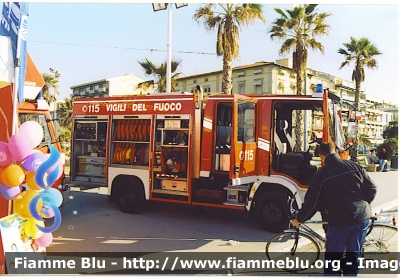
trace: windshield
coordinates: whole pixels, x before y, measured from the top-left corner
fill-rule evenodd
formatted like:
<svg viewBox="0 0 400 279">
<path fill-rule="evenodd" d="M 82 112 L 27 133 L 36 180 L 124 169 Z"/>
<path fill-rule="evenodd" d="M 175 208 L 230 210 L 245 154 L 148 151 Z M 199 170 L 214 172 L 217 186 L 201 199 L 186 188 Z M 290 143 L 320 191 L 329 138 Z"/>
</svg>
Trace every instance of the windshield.
<svg viewBox="0 0 400 279">
<path fill-rule="evenodd" d="M 54 142 L 55 140 L 56 139 L 52 139 L 48 125 L 48 123 L 44 114 L 24 113 L 20 113 L 19 116 L 20 125 L 25 122 L 28 121 L 33 121 L 37 122 L 42 126 L 43 132 L 43 137 L 42 141 L 39 145 L 39 147 L 46 145 L 50 142 Z"/>
</svg>

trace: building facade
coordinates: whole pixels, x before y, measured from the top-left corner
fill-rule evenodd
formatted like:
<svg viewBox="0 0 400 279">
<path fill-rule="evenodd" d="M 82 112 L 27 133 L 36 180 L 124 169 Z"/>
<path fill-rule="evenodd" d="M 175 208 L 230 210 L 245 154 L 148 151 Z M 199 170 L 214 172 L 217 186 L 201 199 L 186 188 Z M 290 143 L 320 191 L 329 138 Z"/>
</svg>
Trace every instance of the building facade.
<svg viewBox="0 0 400 279">
<path fill-rule="evenodd" d="M 70 88 L 72 91 L 71 97 L 90 98 L 98 98 L 105 97 L 122 96 L 139 95 L 149 93 L 136 88 L 139 83 L 145 82 L 145 80 L 133 74 L 129 73 L 122 76 L 108 78 L 77 85 L 71 86 Z M 148 89 L 152 91 L 152 88 Z"/>
<path fill-rule="evenodd" d="M 296 94 L 296 77 L 295 73 L 292 69 L 292 60 L 287 58 L 278 60 L 274 62 L 258 62 L 233 68 L 232 81 L 233 87 L 231 92 L 241 94 L 264 94 L 268 95 L 272 94 L 291 95 Z M 367 148 L 383 142 L 382 133 L 390 121 L 397 120 L 398 114 L 398 110 L 397 105 L 386 102 L 365 94 L 365 89 L 361 87 L 360 108 L 362 115 L 362 119 L 359 123 L 359 133 L 362 135 L 360 144 Z M 304 91 L 306 95 L 311 95 L 316 89 L 316 84 L 321 84 L 332 93 L 340 97 L 343 101 L 342 109 L 345 111 L 351 109 L 355 98 L 355 83 L 320 71 L 308 68 L 307 71 L 307 77 L 304 83 Z M 223 71 L 216 71 L 177 78 L 174 86 L 176 91 L 183 92 L 182 91 L 195 93 L 197 84 L 202 86 L 205 93 L 216 92 L 222 92 L 222 85 Z M 310 137 L 312 132 L 319 132 L 320 128 L 317 123 L 311 123 L 311 121 L 307 121 L 306 126 Z M 344 127 L 348 126 L 347 119 L 344 118 Z M 306 118 L 307 119 L 312 119 L 310 115 Z"/>
<path fill-rule="evenodd" d="M 233 68 L 232 81 L 232 92 L 240 94 L 269 94 L 291 95 L 296 94 L 296 76 L 292 68 L 292 59 L 287 58 L 269 62 L 262 61 Z M 359 122 L 360 144 L 365 150 L 383 142 L 382 134 L 390 122 L 398 119 L 398 106 L 365 94 L 365 89 L 361 87 L 360 108 L 363 117 Z M 70 87 L 72 91 L 71 97 L 90 98 L 96 98 L 118 96 L 143 95 L 155 91 L 153 86 L 145 90 L 136 89 L 138 84 L 143 83 L 147 81 L 133 74 L 126 74 L 122 76 L 109 78 L 76 85 Z M 308 68 L 307 77 L 304 83 L 304 91 L 307 96 L 316 91 L 316 85 L 321 84 L 332 93 L 342 98 L 342 107 L 343 111 L 351 109 L 355 98 L 355 83 L 320 71 Z M 222 84 L 223 74 L 222 70 L 180 77 L 175 80 L 174 87 L 177 92 L 189 92 L 196 93 L 196 86 L 201 85 L 205 94 L 222 92 Z M 311 115 L 306 115 L 306 129 L 309 137 L 313 133 L 321 132 L 321 122 L 311 122 Z M 347 120 L 344 116 L 344 128 L 348 127 Z"/>
</svg>

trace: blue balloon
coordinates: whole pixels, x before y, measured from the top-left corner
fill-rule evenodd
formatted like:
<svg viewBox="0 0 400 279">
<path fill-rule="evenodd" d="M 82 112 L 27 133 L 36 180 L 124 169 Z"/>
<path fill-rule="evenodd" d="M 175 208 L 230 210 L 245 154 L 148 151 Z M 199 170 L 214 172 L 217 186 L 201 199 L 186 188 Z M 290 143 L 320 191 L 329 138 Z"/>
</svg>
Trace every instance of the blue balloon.
<svg viewBox="0 0 400 279">
<path fill-rule="evenodd" d="M 58 207 L 61 206 L 61 205 L 63 201 L 63 197 L 60 191 L 54 188 L 49 188 L 42 192 L 47 195 L 44 197 L 43 198 L 43 204 L 46 205 L 50 204 L 51 203 Z"/>
<path fill-rule="evenodd" d="M 52 226 L 47 228 L 46 227 L 42 227 L 36 224 L 37 228 L 41 231 L 45 233 L 49 233 L 54 231 L 55 230 L 60 226 L 61 222 L 61 215 L 59 210 L 58 207 L 53 204 L 48 204 L 49 207 L 53 210 L 54 214 L 54 222 Z"/>
<path fill-rule="evenodd" d="M 35 177 L 35 183 L 40 187 L 43 189 L 46 189 L 46 186 L 44 182 L 44 177 L 46 172 L 59 160 L 60 156 L 60 154 L 58 150 L 53 147 L 53 145 L 49 144 L 50 154 L 49 158 L 39 166 L 36 172 Z M 51 174 L 51 179 L 47 178 L 48 187 L 50 187 L 54 183 L 57 178 L 52 181 L 54 176 L 52 175 Z M 55 176 L 58 176 L 58 170 L 57 168 L 51 172 L 52 173 L 57 169 L 57 175 Z"/>
</svg>

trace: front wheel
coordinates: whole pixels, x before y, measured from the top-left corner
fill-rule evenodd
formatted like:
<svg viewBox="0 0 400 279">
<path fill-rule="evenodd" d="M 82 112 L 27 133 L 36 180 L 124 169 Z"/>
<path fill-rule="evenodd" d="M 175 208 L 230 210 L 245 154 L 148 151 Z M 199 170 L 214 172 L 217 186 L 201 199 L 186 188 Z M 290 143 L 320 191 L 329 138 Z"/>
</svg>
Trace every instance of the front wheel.
<svg viewBox="0 0 400 279">
<path fill-rule="evenodd" d="M 139 186 L 135 185 L 123 185 L 118 188 L 116 194 L 116 205 L 122 212 L 131 214 L 143 212 L 145 208 L 145 200 L 143 188 Z"/>
<path fill-rule="evenodd" d="M 284 270 L 293 271 L 299 271 L 314 267 L 312 266 L 319 258 L 320 254 L 320 250 L 318 244 L 310 237 L 299 232 L 298 238 L 297 247 L 295 251 L 291 251 L 295 247 L 296 239 L 296 232 L 285 232 L 275 236 L 269 240 L 267 244 L 265 249 L 267 258 L 275 263 L 279 260 L 290 263 L 298 263 L 292 266 L 288 265 L 283 268 Z"/>
<path fill-rule="evenodd" d="M 287 196 L 280 192 L 274 191 L 268 191 L 262 194 L 256 202 L 257 213 L 258 217 L 258 221 L 260 225 L 264 230 L 277 233 L 289 228 L 289 210 L 287 200 Z"/>
</svg>

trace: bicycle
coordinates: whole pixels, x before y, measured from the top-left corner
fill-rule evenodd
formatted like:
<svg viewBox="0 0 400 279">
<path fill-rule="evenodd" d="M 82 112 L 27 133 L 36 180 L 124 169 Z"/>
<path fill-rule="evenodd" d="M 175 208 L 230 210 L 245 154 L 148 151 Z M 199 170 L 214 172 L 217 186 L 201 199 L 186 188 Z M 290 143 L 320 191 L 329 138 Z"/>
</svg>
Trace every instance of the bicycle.
<svg viewBox="0 0 400 279">
<path fill-rule="evenodd" d="M 299 228 L 293 227 L 271 238 L 266 245 L 266 254 L 268 259 L 276 261 L 289 258 L 296 260 L 300 263 L 305 263 L 307 259 L 307 265 L 299 265 L 295 268 L 284 268 L 285 270 L 296 271 L 301 271 L 307 269 L 315 263 L 320 257 L 321 251 L 324 250 L 326 239 L 311 228 L 306 224 L 318 224 L 322 225 L 328 223 L 318 220 L 309 220 L 301 224 Z M 372 217 L 363 248 L 363 252 L 380 254 L 394 252 L 398 251 L 398 243 L 397 227 L 386 223 L 377 222 L 377 217 Z M 296 219 L 297 210 L 293 207 L 296 200 L 295 194 L 289 197 L 288 202 L 290 205 L 290 220 Z"/>
</svg>

